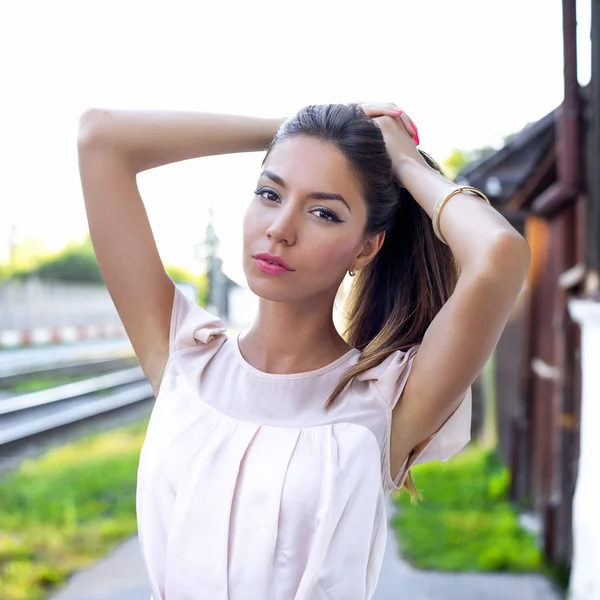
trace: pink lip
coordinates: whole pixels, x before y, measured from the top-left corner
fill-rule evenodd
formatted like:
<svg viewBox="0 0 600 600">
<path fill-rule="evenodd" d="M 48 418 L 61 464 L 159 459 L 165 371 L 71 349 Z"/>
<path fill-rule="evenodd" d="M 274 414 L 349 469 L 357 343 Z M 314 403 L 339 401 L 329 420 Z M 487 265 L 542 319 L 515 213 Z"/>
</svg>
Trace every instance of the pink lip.
<svg viewBox="0 0 600 600">
<path fill-rule="evenodd" d="M 282 259 L 266 253 L 254 255 L 253 257 L 256 262 L 258 267 L 264 272 L 270 274 L 279 274 L 292 271 L 294 270 Z"/>
</svg>

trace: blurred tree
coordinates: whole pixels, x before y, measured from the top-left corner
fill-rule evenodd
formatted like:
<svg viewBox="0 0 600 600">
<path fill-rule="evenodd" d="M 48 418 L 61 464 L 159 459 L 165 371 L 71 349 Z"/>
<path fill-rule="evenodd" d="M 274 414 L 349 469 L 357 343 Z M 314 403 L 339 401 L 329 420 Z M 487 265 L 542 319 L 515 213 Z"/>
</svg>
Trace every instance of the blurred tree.
<svg viewBox="0 0 600 600">
<path fill-rule="evenodd" d="M 449 156 L 444 160 L 442 161 L 442 165 L 446 171 L 450 179 L 454 180 L 461 171 L 467 164 L 478 161 L 497 151 L 497 149 L 489 145 L 480 148 L 467 151 L 459 149 L 453 149 Z M 511 134 L 511 136 L 506 136 L 505 142 L 515 134 Z"/>
<path fill-rule="evenodd" d="M 467 155 L 464 151 L 455 148 L 447 158 L 442 163 L 442 165 L 450 179 L 454 180 L 460 171 L 469 161 Z"/>
<path fill-rule="evenodd" d="M 103 281 L 90 238 L 86 236 L 82 241 L 69 243 L 64 249 L 54 255 L 38 258 L 34 265 L 29 265 L 28 268 L 18 267 L 13 274 L 13 277 L 21 279 L 31 277 L 38 277 L 44 280 L 49 280 L 75 282 L 93 282 L 97 283 Z"/>
<path fill-rule="evenodd" d="M 10 279 L 12 275 L 12 271 L 9 264 L 0 264 L 0 282 Z"/>
<path fill-rule="evenodd" d="M 195 285 L 198 290 L 198 295 L 197 302 L 202 306 L 206 306 L 208 300 L 209 290 L 209 283 L 207 273 L 202 273 L 198 275 L 194 275 L 183 269 L 177 266 L 166 265 L 165 269 L 170 278 L 175 282 L 186 282 Z"/>
<path fill-rule="evenodd" d="M 0 281 L 11 278 L 24 279 L 31 277 L 37 277 L 44 280 L 71 282 L 104 283 L 89 234 L 81 241 L 70 243 L 58 253 L 50 254 L 46 251 L 42 253 L 42 247 L 38 241 L 27 240 L 24 245 L 18 245 L 15 250 L 15 268 L 11 269 L 10 264 L 0 265 Z M 208 298 L 208 279 L 206 274 L 195 275 L 177 266 L 165 266 L 165 270 L 175 282 L 188 282 L 194 284 L 199 291 L 199 296 L 197 300 L 201 305 L 205 306 Z"/>
<path fill-rule="evenodd" d="M 10 247 L 9 260 L 3 267 L 11 274 L 17 272 L 30 270 L 48 258 L 52 254 L 41 240 L 33 238 L 24 238 L 21 242 L 11 241 Z"/>
</svg>

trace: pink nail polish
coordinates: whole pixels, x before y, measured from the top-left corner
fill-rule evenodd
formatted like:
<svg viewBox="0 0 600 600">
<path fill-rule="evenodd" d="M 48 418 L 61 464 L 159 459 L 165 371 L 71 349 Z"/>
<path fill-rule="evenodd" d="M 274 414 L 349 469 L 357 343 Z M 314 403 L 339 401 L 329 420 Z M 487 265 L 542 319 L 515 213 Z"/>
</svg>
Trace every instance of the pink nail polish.
<svg viewBox="0 0 600 600">
<path fill-rule="evenodd" d="M 402 110 L 398 109 L 394 109 L 393 112 L 398 113 L 396 114 L 400 115 L 404 112 Z"/>
<path fill-rule="evenodd" d="M 414 139 L 417 146 L 420 144 L 418 133 L 415 133 L 415 137 Z"/>
<path fill-rule="evenodd" d="M 418 134 L 418 130 L 416 126 L 412 121 L 411 124 L 415 132 L 415 134 L 419 135 Z"/>
</svg>

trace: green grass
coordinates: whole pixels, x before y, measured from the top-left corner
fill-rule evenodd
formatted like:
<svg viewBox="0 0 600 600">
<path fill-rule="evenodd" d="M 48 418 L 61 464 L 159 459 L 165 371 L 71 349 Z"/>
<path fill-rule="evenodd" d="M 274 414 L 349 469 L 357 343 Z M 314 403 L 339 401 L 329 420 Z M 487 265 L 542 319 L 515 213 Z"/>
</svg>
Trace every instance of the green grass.
<svg viewBox="0 0 600 600">
<path fill-rule="evenodd" d="M 42 457 L 24 462 L 17 470 L 6 475 L 0 482 L 0 586 L 3 600 L 39 600 L 46 597 L 49 591 L 66 580 L 70 574 L 109 552 L 117 543 L 136 532 L 135 493 L 138 459 L 147 424 L 145 420 L 134 425 L 93 436 L 54 450 Z"/>
<path fill-rule="evenodd" d="M 414 506 L 406 493 L 394 495 L 394 500 L 401 508 L 393 521 L 399 537 L 403 556 L 417 567 L 449 571 L 548 571 L 547 567 L 532 535 L 521 529 L 518 523 L 518 513 L 507 499 L 510 477 L 508 469 L 502 465 L 493 453 L 473 446 L 468 448 L 447 463 L 430 463 L 416 466 L 412 470 L 416 485 L 424 499 Z"/>
</svg>

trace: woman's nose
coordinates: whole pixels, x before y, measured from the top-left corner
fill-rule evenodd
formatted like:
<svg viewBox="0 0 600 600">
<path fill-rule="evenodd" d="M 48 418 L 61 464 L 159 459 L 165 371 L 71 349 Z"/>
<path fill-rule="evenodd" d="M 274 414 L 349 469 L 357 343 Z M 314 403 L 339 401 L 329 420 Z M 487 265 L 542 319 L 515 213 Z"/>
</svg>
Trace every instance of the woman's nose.
<svg viewBox="0 0 600 600">
<path fill-rule="evenodd" d="M 294 216 L 291 211 L 281 208 L 276 211 L 276 216 L 267 228 L 265 233 L 268 239 L 274 243 L 282 243 L 289 246 L 294 244 L 296 240 L 296 229 Z"/>
</svg>

